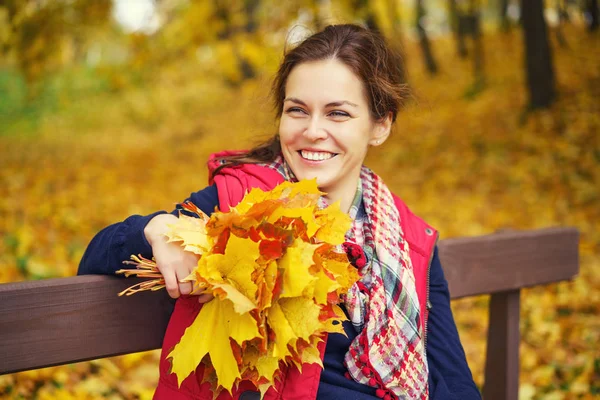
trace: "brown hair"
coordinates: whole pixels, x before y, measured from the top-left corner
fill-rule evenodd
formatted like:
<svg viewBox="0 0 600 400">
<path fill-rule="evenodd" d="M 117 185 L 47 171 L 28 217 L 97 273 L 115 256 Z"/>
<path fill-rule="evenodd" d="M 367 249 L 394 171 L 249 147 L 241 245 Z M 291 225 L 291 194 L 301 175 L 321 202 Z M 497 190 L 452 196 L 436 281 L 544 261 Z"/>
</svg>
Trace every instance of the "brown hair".
<svg viewBox="0 0 600 400">
<path fill-rule="evenodd" d="M 299 64 L 330 59 L 337 59 L 346 65 L 363 83 L 372 118 L 377 121 L 391 113 L 394 122 L 408 95 L 408 86 L 406 82 L 406 75 L 401 56 L 390 48 L 380 34 L 354 24 L 329 25 L 322 31 L 312 35 L 284 55 L 284 58 L 274 79 L 271 90 L 277 119 L 282 115 L 287 80 L 292 70 Z M 259 145 L 240 156 L 227 158 L 228 163 L 256 163 L 273 161 L 281 150 L 278 134 L 266 142 Z"/>
</svg>

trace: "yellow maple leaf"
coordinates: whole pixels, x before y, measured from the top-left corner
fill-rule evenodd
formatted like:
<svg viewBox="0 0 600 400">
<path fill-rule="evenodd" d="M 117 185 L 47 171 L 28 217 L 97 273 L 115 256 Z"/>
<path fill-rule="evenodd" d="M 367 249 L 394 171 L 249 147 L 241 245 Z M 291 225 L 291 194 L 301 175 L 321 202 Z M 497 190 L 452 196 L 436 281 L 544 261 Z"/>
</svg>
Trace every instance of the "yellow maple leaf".
<svg viewBox="0 0 600 400">
<path fill-rule="evenodd" d="M 217 289 L 217 293 L 214 293 L 222 300 L 227 299 L 231 301 L 234 306 L 234 310 L 239 314 L 243 314 L 248 312 L 256 308 L 256 304 L 251 300 L 230 284 L 217 284 L 212 285 L 214 289 Z"/>
<path fill-rule="evenodd" d="M 314 252 L 318 245 L 313 245 L 300 240 L 295 240 L 291 246 L 287 248 L 286 252 L 279 262 L 279 267 L 283 269 L 283 281 L 281 297 L 294 297 L 301 296 L 306 287 L 318 278 L 311 274 L 310 268 L 314 263 L 313 258 Z"/>
<path fill-rule="evenodd" d="M 287 346 L 291 341 L 297 339 L 297 336 L 291 326 L 278 302 L 276 302 L 268 309 L 267 320 L 269 326 L 275 335 L 275 345 L 273 349 L 273 356 L 283 359 L 287 356 L 291 354 Z"/>
<path fill-rule="evenodd" d="M 347 336 L 342 324 L 342 321 L 347 320 L 343 311 L 340 307 L 336 305 L 332 305 L 333 312 L 339 317 L 333 317 L 326 320 L 323 324 L 323 331 L 330 333 L 339 333 Z"/>
<path fill-rule="evenodd" d="M 201 258 L 196 269 L 197 280 L 205 282 L 209 285 L 208 289 L 217 288 L 222 288 L 221 297 L 228 298 L 233 302 L 238 312 L 242 313 L 256 307 L 255 302 L 257 290 L 257 286 L 252 279 L 252 274 L 258 266 L 256 262 L 260 255 L 258 243 L 231 235 L 227 243 L 224 254 L 210 254 Z"/>
<path fill-rule="evenodd" d="M 337 281 L 330 278 L 322 269 L 318 269 L 320 270 L 314 275 L 316 278 L 316 282 L 311 287 L 312 291 L 304 293 L 308 297 L 314 297 L 315 301 L 319 304 L 327 304 L 327 298 L 329 293 L 341 288 L 342 285 Z"/>
<path fill-rule="evenodd" d="M 176 242 L 181 241 L 185 251 L 193 252 L 193 253 L 201 255 L 209 251 L 213 244 L 206 232 L 206 220 L 199 218 L 189 217 L 185 215 L 181 214 L 177 223 L 171 224 L 168 225 L 169 229 L 165 235 L 168 237 L 168 242 Z"/>
<path fill-rule="evenodd" d="M 251 207 L 268 199 L 269 197 L 269 193 L 261 190 L 257 188 L 253 188 L 250 192 L 246 194 L 240 203 L 233 208 L 240 214 L 244 214 L 248 212 Z"/>
<path fill-rule="evenodd" d="M 321 323 L 319 320 L 320 308 L 312 299 L 308 299 L 304 297 L 296 297 L 292 298 L 284 298 L 279 300 L 278 303 L 289 325 L 297 337 L 307 339 L 314 333 L 319 331 L 321 327 Z"/>
<path fill-rule="evenodd" d="M 230 392 L 234 382 L 240 376 L 239 368 L 230 344 L 230 338 L 241 344 L 246 341 L 260 337 L 255 321 L 249 313 L 241 315 L 235 312 L 233 305 L 230 301 L 216 299 L 205 304 L 200 311 L 197 317 L 184 333 L 181 339 L 168 356 L 171 360 L 171 373 L 175 373 L 179 384 L 194 371 L 204 357 L 208 354 L 217 376 L 219 384 Z"/>
<path fill-rule="evenodd" d="M 312 237 L 316 232 L 319 227 L 315 218 L 314 211 L 314 205 L 309 205 L 304 207 L 290 208 L 286 208 L 282 207 L 278 208 L 269 216 L 268 221 L 270 223 L 274 223 L 278 220 L 283 217 L 294 218 L 300 218 L 305 223 L 308 237 Z"/>
<path fill-rule="evenodd" d="M 315 346 L 313 347 L 309 347 L 305 349 L 304 350 L 301 355 L 301 363 L 303 364 L 308 363 L 306 364 L 316 363 L 322 367 L 323 367 L 323 365 L 319 349 Z"/>
<path fill-rule="evenodd" d="M 340 209 L 339 202 L 336 202 L 326 208 L 315 212 L 315 217 L 320 228 L 317 231 L 315 237 L 321 242 L 337 245 L 344 243 L 345 239 L 345 235 L 351 226 L 351 218 Z"/>
<path fill-rule="evenodd" d="M 335 251 L 336 245 L 342 243 L 346 232 L 350 225 L 348 216 L 341 212 L 338 203 L 319 211 L 319 199 L 322 194 L 313 180 L 296 183 L 285 182 L 269 192 L 253 190 L 235 207 L 225 214 L 217 211 L 209 218 L 198 220 L 183 216 L 169 233 L 169 240 L 182 242 L 183 249 L 202 255 L 194 271 L 187 279 L 193 283 L 195 292 L 211 292 L 216 299 L 206 304 L 170 354 L 172 369 L 181 383 L 201 362 L 211 366 L 199 380 L 210 383 L 216 397 L 223 390 L 229 391 L 243 380 L 250 380 L 264 394 L 273 384 L 283 364 L 294 365 L 301 369 L 304 363 L 321 363 L 317 345 L 323 332 L 343 332 L 341 320 L 345 319 L 342 311 L 331 303 L 336 299 L 331 295 L 344 293 L 359 277 L 348 261 L 346 255 Z M 185 210 L 199 213 L 190 203 Z"/>
<path fill-rule="evenodd" d="M 260 377 L 264 377 L 270 381 L 272 381 L 275 373 L 279 367 L 279 363 L 280 359 L 272 355 L 272 351 L 264 355 L 260 355 L 257 359 L 255 367 Z"/>
<path fill-rule="evenodd" d="M 330 258 L 325 260 L 322 260 L 324 268 L 335 276 L 336 280 L 340 285 L 337 289 L 337 293 L 340 294 L 347 292 L 354 283 L 359 279 L 359 275 L 357 270 L 347 261 L 341 261 L 334 259 Z"/>
<path fill-rule="evenodd" d="M 278 267 L 277 262 L 271 260 L 264 268 L 261 272 L 259 283 L 257 279 L 257 285 L 259 288 L 260 293 L 258 299 L 258 308 L 263 310 L 271 306 L 272 302 L 273 294 L 273 290 L 275 286 L 278 276 Z"/>
<path fill-rule="evenodd" d="M 287 198 L 292 199 L 299 195 L 316 195 L 320 196 L 326 194 L 318 189 L 316 178 L 315 179 L 303 180 L 295 183 L 287 182 L 286 181 L 287 185 L 282 185 L 282 192 L 285 192 L 284 195 Z"/>
</svg>

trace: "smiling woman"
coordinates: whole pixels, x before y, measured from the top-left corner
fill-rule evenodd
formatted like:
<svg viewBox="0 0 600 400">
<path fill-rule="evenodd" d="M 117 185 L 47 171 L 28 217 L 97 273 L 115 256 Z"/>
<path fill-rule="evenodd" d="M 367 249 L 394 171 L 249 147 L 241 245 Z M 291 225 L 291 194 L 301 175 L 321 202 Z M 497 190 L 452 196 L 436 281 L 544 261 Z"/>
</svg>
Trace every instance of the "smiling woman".
<svg viewBox="0 0 600 400">
<path fill-rule="evenodd" d="M 369 147 L 383 144 L 390 134 L 391 128 L 406 96 L 401 58 L 390 50 L 381 36 L 357 25 L 335 25 L 311 36 L 285 55 L 272 87 L 279 126 L 277 134 L 266 143 L 248 151 L 216 153 L 210 160 L 211 186 L 191 195 L 188 200 L 209 215 L 217 206 L 225 211 L 238 203 L 249 189 L 257 187 L 268 191 L 281 182 L 316 178 L 320 190 L 324 192 L 324 203 L 339 201 L 341 207 L 352 219 L 352 227 L 346 233 L 345 249 L 362 278 L 338 300 L 348 319 L 343 325 L 346 335 L 335 333 L 325 335 L 319 347 L 322 363 L 303 364 L 301 368 L 286 365 L 276 384 L 264 393 L 265 399 L 479 399 L 480 395 L 472 379 L 450 310 L 448 289 L 437 253 L 437 232 L 410 211 L 400 199 L 391 193 L 381 178 L 363 165 Z M 209 374 L 202 365 L 186 379 L 178 383 L 167 355 L 211 296 L 192 296 L 190 282 L 181 282 L 197 266 L 198 256 L 186 252 L 177 244 L 169 243 L 164 234 L 177 217 L 177 209 L 171 213 L 160 212 L 145 216 L 133 216 L 100 232 L 90 244 L 80 266 L 80 273 L 112 273 L 131 253 L 155 258 L 170 295 L 178 299 L 164 339 L 160 370 L 161 376 L 155 399 L 214 399 L 209 386 L 202 378 Z M 218 400 L 258 398 L 257 388 L 246 380 L 230 393 L 222 392 Z"/>
<path fill-rule="evenodd" d="M 342 210 L 348 211 L 355 193 L 359 176 L 369 145 L 378 145 L 384 141 L 390 133 L 392 114 L 377 120 L 372 119 L 367 98 L 361 81 L 346 65 L 334 57 L 326 60 L 303 63 L 294 68 L 288 77 L 286 85 L 286 96 L 280 121 L 279 132 L 282 153 L 290 168 L 299 180 L 316 178 L 321 190 L 327 193 L 326 197 L 331 202 L 340 201 Z"/>
</svg>

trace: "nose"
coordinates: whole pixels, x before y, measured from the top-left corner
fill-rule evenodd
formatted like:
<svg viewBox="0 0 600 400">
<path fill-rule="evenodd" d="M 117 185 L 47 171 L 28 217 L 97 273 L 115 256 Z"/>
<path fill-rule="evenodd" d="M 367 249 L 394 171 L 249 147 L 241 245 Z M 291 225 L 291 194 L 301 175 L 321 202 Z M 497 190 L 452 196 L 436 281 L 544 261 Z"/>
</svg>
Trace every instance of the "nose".
<svg viewBox="0 0 600 400">
<path fill-rule="evenodd" d="M 304 132 L 304 136 L 311 141 L 315 141 L 327 138 L 327 134 L 326 130 L 321 127 L 321 123 L 318 117 L 314 116 L 309 119 L 308 124 Z"/>
</svg>

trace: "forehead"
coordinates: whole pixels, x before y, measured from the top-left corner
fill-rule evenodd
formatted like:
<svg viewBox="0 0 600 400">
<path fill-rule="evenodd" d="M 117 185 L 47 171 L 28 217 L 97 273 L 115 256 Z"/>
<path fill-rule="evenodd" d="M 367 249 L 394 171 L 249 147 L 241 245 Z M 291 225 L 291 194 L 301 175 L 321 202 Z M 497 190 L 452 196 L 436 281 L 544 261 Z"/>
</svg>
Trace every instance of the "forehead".
<svg viewBox="0 0 600 400">
<path fill-rule="evenodd" d="M 295 97 L 305 101 L 322 101 L 326 102 L 347 100 L 357 104 L 362 103 L 366 104 L 362 82 L 346 65 L 336 59 L 323 60 L 303 63 L 298 65 L 293 69 L 288 77 L 286 84 L 286 97 Z"/>
</svg>

